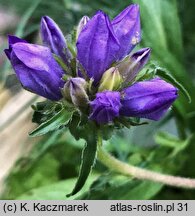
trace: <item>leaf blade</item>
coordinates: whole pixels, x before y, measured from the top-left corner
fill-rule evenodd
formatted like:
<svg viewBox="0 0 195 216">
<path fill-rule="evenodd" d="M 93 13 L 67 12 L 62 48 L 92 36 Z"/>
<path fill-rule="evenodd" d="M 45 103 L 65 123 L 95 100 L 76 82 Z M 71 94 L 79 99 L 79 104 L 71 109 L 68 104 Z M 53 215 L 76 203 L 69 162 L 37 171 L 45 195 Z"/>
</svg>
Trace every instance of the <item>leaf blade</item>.
<svg viewBox="0 0 195 216">
<path fill-rule="evenodd" d="M 82 189 L 88 177 L 95 162 L 97 149 L 97 139 L 95 135 L 95 134 L 93 134 L 94 136 L 89 137 L 86 141 L 86 145 L 83 150 L 82 155 L 82 160 L 81 164 L 78 178 L 74 188 L 72 192 L 71 193 L 66 195 L 68 197 L 75 195 L 78 192 Z"/>
<path fill-rule="evenodd" d="M 58 129 L 63 125 L 66 125 L 68 123 L 72 116 L 73 112 L 64 112 L 64 109 L 63 109 L 58 112 L 58 113 L 48 120 L 37 127 L 36 129 L 29 133 L 29 134 L 31 137 L 40 136 L 52 131 Z"/>
</svg>

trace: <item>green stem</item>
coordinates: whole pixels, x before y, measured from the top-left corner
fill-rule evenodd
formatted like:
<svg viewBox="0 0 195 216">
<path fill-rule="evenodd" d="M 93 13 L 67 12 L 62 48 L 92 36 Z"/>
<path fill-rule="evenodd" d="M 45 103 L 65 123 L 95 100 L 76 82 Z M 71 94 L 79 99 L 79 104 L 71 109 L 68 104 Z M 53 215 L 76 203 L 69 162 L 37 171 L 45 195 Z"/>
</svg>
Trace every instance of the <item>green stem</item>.
<svg viewBox="0 0 195 216">
<path fill-rule="evenodd" d="M 152 171 L 151 171 L 134 166 L 128 164 L 120 161 L 112 156 L 104 150 L 102 148 L 102 140 L 99 134 L 98 139 L 98 150 L 97 157 L 99 161 L 111 170 L 126 176 L 133 177 L 142 180 L 148 180 L 176 187 L 189 188 L 195 188 L 195 179 L 185 178 L 181 177 L 177 177 L 169 175 L 159 173 Z"/>
</svg>

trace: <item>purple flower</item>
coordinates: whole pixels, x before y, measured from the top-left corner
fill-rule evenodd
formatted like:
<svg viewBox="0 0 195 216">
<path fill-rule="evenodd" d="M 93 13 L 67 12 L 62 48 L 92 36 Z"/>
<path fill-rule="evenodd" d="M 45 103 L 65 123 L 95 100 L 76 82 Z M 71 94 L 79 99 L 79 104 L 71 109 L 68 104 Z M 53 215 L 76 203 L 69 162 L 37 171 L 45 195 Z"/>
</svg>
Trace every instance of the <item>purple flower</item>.
<svg viewBox="0 0 195 216">
<path fill-rule="evenodd" d="M 102 124 L 111 122 L 114 118 L 119 116 L 119 112 L 121 104 L 120 101 L 120 93 L 115 91 L 103 91 L 105 92 L 98 93 L 96 94 L 96 98 L 90 103 L 92 111 L 90 117 L 88 117 L 92 120 L 95 120 L 98 124 Z"/>
<path fill-rule="evenodd" d="M 134 117 L 145 118 L 154 120 L 158 120 L 165 114 L 169 107 L 170 107 L 177 97 L 177 90 L 175 87 L 159 78 L 156 78 L 151 80 L 147 81 L 138 82 L 131 86 L 125 89 L 121 92 L 122 96 L 121 102 L 122 106 L 120 110 L 120 114 L 125 116 Z"/>
<path fill-rule="evenodd" d="M 26 43 L 28 42 L 15 36 L 9 35 L 8 36 L 8 40 L 9 48 L 4 50 L 5 53 L 9 60 L 10 60 L 10 58 L 12 50 L 12 46 L 16 43 L 21 42 Z"/>
<path fill-rule="evenodd" d="M 41 34 L 44 46 L 30 44 L 23 40 L 14 36 L 9 36 L 9 48 L 5 52 L 13 67 L 17 76 L 24 88 L 35 93 L 51 100 L 57 101 L 62 98 L 61 90 L 62 90 L 64 99 L 68 101 L 85 113 L 90 110 L 89 118 L 100 124 L 108 123 L 120 115 L 130 117 L 146 118 L 156 120 L 160 119 L 172 104 L 177 97 L 177 89 L 170 84 L 158 78 L 148 81 L 138 82 L 124 89 L 121 87 L 134 82 L 138 73 L 145 65 L 148 61 L 150 56 L 150 48 L 141 49 L 131 54 L 132 49 L 141 41 L 140 18 L 140 13 L 138 4 L 132 4 L 125 9 L 111 21 L 107 15 L 99 10 L 91 19 L 84 15 L 79 24 L 77 30 L 77 40 L 76 44 L 77 52 L 77 56 L 72 55 L 67 47 L 66 41 L 61 31 L 58 26 L 52 19 L 47 16 L 43 17 L 41 21 Z M 62 81 L 63 70 L 68 72 L 70 76 L 66 82 Z M 95 98 L 94 100 L 89 103 L 89 98 Z M 89 80 L 84 80 L 85 77 L 93 79 Z M 77 72 L 80 77 L 74 77 Z M 57 55 L 54 60 L 53 54 Z"/>
<path fill-rule="evenodd" d="M 150 48 L 143 48 L 134 53 L 129 57 L 128 57 L 125 59 L 120 63 L 117 66 L 119 70 L 119 71 L 123 78 L 125 83 L 128 83 L 134 81 L 138 73 L 145 65 L 148 61 L 150 57 Z"/>
<path fill-rule="evenodd" d="M 82 65 L 86 71 L 89 78 L 94 78 L 96 84 L 100 80 L 103 73 L 111 64 L 116 58 L 116 55 L 120 47 L 119 42 L 114 33 L 108 16 L 101 11 L 98 11 L 95 16 L 91 18 L 80 33 L 77 42 L 77 58 Z"/>
<path fill-rule="evenodd" d="M 63 74 L 63 71 L 53 57 L 51 52 L 49 48 L 37 45 L 30 44 L 26 42 L 19 42 L 23 40 L 16 37 L 12 36 L 8 38 L 10 43 L 9 45 L 9 49 L 5 50 L 6 53 L 9 58 L 19 80 L 24 88 L 39 95 L 54 101 L 60 100 L 62 97 L 60 90 L 63 87 L 64 83 L 61 79 Z"/>
<path fill-rule="evenodd" d="M 112 20 L 112 26 L 115 34 L 120 43 L 120 49 L 117 56 L 119 60 L 120 59 L 129 54 L 135 46 L 135 45 L 139 43 L 141 39 L 140 20 L 140 14 L 139 5 L 135 4 L 132 4 L 125 9 L 116 17 Z"/>
<path fill-rule="evenodd" d="M 101 11 L 99 11 L 89 20 L 80 33 L 78 38 L 77 45 L 77 50 L 78 54 L 77 57 L 81 64 L 87 72 L 88 77 L 95 79 L 95 83 L 99 82 L 103 73 L 110 67 L 113 62 L 119 60 L 125 56 L 130 53 L 130 52 L 140 40 L 140 22 L 139 5 L 131 5 L 123 11 L 111 22 L 108 16 Z"/>
<path fill-rule="evenodd" d="M 41 20 L 41 26 L 40 30 L 43 43 L 45 45 L 49 47 L 53 53 L 61 57 L 68 66 L 69 62 L 69 61 L 72 57 L 70 52 L 67 46 L 65 38 L 62 32 L 58 26 L 50 17 L 46 16 L 43 16 Z"/>
</svg>

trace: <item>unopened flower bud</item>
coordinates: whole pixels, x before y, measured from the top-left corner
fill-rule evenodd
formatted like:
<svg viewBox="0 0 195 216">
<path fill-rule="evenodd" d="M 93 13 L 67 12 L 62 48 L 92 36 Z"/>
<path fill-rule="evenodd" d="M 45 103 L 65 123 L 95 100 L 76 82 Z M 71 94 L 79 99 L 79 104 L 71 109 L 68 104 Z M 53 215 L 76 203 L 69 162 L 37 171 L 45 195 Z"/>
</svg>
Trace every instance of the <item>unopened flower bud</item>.
<svg viewBox="0 0 195 216">
<path fill-rule="evenodd" d="M 41 20 L 41 24 L 40 28 L 41 36 L 43 43 L 43 44 L 51 49 L 52 53 L 56 54 L 56 55 L 61 57 L 68 66 L 70 59 L 72 59 L 72 55 L 68 48 L 65 37 L 64 36 L 62 32 L 56 23 L 50 17 L 46 16 L 43 16 Z"/>
<path fill-rule="evenodd" d="M 133 82 L 136 77 L 138 73 L 144 66 L 148 61 L 150 57 L 150 48 L 144 48 L 140 50 L 139 50 L 133 54 L 129 57 L 128 57 L 117 66 L 121 75 L 125 82 L 126 83 Z"/>
<path fill-rule="evenodd" d="M 91 102 L 90 101 L 91 113 L 89 117 L 91 120 L 95 120 L 98 124 L 105 124 L 113 121 L 113 119 L 119 116 L 119 111 L 121 106 L 120 99 L 120 93 L 116 91 L 103 91 L 105 92 L 100 92 L 96 94 L 96 98 Z"/>
<path fill-rule="evenodd" d="M 53 57 L 52 53 L 48 47 L 28 43 L 21 39 L 14 36 L 9 36 L 9 48 L 5 50 L 5 52 L 10 61 L 18 79 L 24 88 L 36 94 L 44 97 L 48 99 L 53 101 L 57 101 L 61 99 L 62 95 L 60 90 L 64 85 L 64 81 L 61 79 L 64 73 L 61 67 L 57 63 Z"/>
<path fill-rule="evenodd" d="M 105 90 L 110 90 L 110 91 L 118 89 L 120 87 L 122 80 L 121 76 L 118 69 L 114 67 L 111 67 L 111 68 L 104 72 L 104 73 L 101 79 L 99 88 L 98 89 L 99 92 L 101 92 Z"/>
<path fill-rule="evenodd" d="M 71 103 L 80 108 L 81 107 L 86 107 L 88 105 L 89 101 L 88 96 L 86 92 L 87 85 L 86 81 L 82 78 L 70 78 L 65 84 L 63 90 L 63 95 L 66 100 Z"/>
<path fill-rule="evenodd" d="M 167 111 L 171 106 L 178 96 L 178 89 L 176 88 L 172 85 L 159 78 L 156 78 L 151 80 L 145 81 L 137 82 L 129 87 L 128 87 L 121 92 L 121 97 L 122 95 L 121 102 L 122 106 L 120 110 L 120 114 L 125 116 L 132 117 L 145 118 L 153 120 L 158 120 L 164 116 Z"/>
<path fill-rule="evenodd" d="M 77 31 L 76 33 L 77 39 L 79 35 L 82 30 L 87 23 L 90 19 L 88 16 L 83 16 L 79 23 L 77 27 Z"/>
</svg>

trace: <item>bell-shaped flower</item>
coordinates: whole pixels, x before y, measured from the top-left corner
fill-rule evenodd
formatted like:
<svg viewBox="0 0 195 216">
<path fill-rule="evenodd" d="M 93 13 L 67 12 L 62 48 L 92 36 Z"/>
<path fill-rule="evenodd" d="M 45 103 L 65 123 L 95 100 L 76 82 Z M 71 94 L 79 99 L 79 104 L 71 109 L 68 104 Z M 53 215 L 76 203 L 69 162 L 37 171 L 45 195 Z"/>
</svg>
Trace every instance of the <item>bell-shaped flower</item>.
<svg viewBox="0 0 195 216">
<path fill-rule="evenodd" d="M 95 120 L 98 124 L 103 124 L 107 123 L 112 122 L 114 118 L 119 116 L 119 112 L 121 104 L 120 101 L 120 93 L 115 91 L 105 91 L 96 94 L 96 98 L 90 103 L 91 109 L 91 113 L 89 117 L 91 120 Z"/>
<path fill-rule="evenodd" d="M 73 104 L 77 107 L 79 108 L 86 107 L 88 106 L 89 100 L 87 93 L 86 94 L 87 85 L 86 81 L 82 78 L 78 78 L 79 77 L 75 78 L 71 78 L 66 82 L 62 91 L 64 98 L 69 102 Z"/>
<path fill-rule="evenodd" d="M 124 10 L 116 17 L 111 21 L 108 16 L 101 11 L 98 11 L 85 25 L 79 34 L 77 42 L 77 58 L 80 63 L 86 71 L 89 78 L 93 78 L 96 85 L 99 82 L 104 72 L 110 67 L 112 63 L 121 60 L 124 56 L 128 55 L 135 46 L 139 42 L 141 38 L 140 29 L 140 18 L 139 5 L 133 4 L 128 7 Z"/>
<path fill-rule="evenodd" d="M 41 20 L 41 24 L 40 31 L 42 40 L 44 45 L 49 47 L 53 53 L 61 57 L 68 66 L 71 57 L 72 59 L 71 54 L 67 46 L 67 44 L 64 36 L 62 32 L 58 26 L 50 17 L 46 16 L 43 16 Z"/>
<path fill-rule="evenodd" d="M 121 102 L 122 106 L 120 110 L 120 114 L 124 116 L 134 117 L 145 118 L 153 120 L 159 120 L 166 112 L 170 107 L 177 97 L 177 88 L 176 88 L 172 85 L 159 78 L 157 78 L 150 80 L 146 81 L 138 82 L 127 88 L 122 91 L 121 94 L 122 95 Z"/>
<path fill-rule="evenodd" d="M 117 67 L 125 83 L 133 82 L 135 79 L 138 73 L 145 65 L 148 61 L 150 57 L 150 52 L 151 52 L 150 48 L 143 48 L 134 53 L 129 57 L 126 58 L 121 62 L 117 65 Z"/>
<path fill-rule="evenodd" d="M 141 39 L 140 20 L 140 14 L 139 5 L 135 4 L 132 4 L 126 8 L 117 16 L 112 20 L 112 25 L 114 32 L 115 36 L 116 36 L 120 43 L 120 49 L 117 56 L 117 59 L 121 59 L 125 56 L 129 54 L 135 46 L 135 45 L 139 43 Z"/>
<path fill-rule="evenodd" d="M 119 42 L 114 33 L 108 16 L 101 11 L 98 11 L 95 16 L 92 17 L 87 23 L 80 33 L 77 42 L 77 58 L 85 70 L 89 78 L 93 78 L 95 83 L 99 82 L 101 78 L 103 73 L 108 69 L 112 62 L 116 60 L 116 55 L 120 47 Z"/>
<path fill-rule="evenodd" d="M 132 50 L 141 39 L 140 24 L 140 13 L 138 4 L 134 4 L 129 6 L 111 21 L 107 15 L 100 10 L 90 19 L 86 16 L 82 18 L 78 26 L 76 47 L 77 49 L 77 55 L 74 59 L 67 47 L 66 41 L 61 31 L 55 22 L 50 18 L 46 16 L 41 19 L 41 35 L 45 46 L 34 45 L 27 42 L 14 36 L 9 36 L 9 48 L 4 51 L 9 58 L 17 76 L 24 88 L 44 97 L 56 101 L 62 99 L 62 93 L 64 98 L 82 111 L 87 112 L 90 104 L 90 109 L 89 118 L 96 121 L 99 125 L 111 122 L 120 115 L 130 117 L 148 118 L 154 120 L 159 120 L 170 107 L 177 97 L 177 89 L 170 84 L 158 78 L 146 81 L 137 82 L 132 85 L 139 71 L 145 66 L 150 56 L 150 49 L 146 48 L 139 50 L 133 54 L 129 54 Z M 66 83 L 62 80 L 63 72 L 62 68 L 72 71 L 71 76 Z M 53 54 L 57 54 L 60 65 L 55 60 Z M 124 89 L 127 84 L 132 84 Z M 64 59 L 64 65 L 60 58 Z M 100 92 L 95 95 L 96 91 Z M 89 99 L 93 99 L 90 103 Z"/>
<path fill-rule="evenodd" d="M 30 44 L 26 42 L 20 42 L 21 40 L 15 37 L 8 38 L 10 43 L 9 45 L 9 49 L 5 50 L 6 53 L 9 57 L 11 63 L 19 80 L 24 88 L 30 91 L 46 98 L 52 100 L 56 101 L 61 99 L 62 95 L 60 89 L 63 87 L 64 83 L 61 79 L 63 75 L 63 71 L 54 58 L 49 48 L 43 46 Z"/>
</svg>

